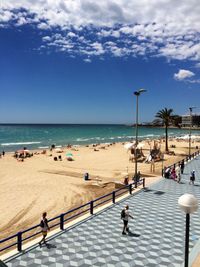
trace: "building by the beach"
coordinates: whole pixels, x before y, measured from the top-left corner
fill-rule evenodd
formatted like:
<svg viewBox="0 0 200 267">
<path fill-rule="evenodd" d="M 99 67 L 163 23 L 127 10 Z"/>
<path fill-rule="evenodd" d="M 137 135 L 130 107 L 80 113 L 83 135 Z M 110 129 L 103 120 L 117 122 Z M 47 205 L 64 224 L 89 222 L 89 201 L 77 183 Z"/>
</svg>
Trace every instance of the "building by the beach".
<svg viewBox="0 0 200 267">
<path fill-rule="evenodd" d="M 189 115 L 182 115 L 182 124 L 181 122 L 182 127 L 189 127 L 191 125 L 193 127 L 198 126 L 196 127 L 200 126 L 200 115 L 198 114 L 192 114 L 191 116 Z"/>
</svg>

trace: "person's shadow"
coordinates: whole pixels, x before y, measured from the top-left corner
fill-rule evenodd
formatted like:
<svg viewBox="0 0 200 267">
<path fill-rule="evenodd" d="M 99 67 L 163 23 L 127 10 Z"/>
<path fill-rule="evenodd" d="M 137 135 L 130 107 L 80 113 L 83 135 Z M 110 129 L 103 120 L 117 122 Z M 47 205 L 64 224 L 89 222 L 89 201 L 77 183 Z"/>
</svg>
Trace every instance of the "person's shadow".
<svg viewBox="0 0 200 267">
<path fill-rule="evenodd" d="M 138 234 L 136 234 L 132 232 L 129 230 L 128 232 L 128 236 L 136 237 L 140 237 L 140 235 Z"/>
<path fill-rule="evenodd" d="M 56 245 L 55 245 L 48 243 L 47 242 L 46 246 L 48 249 L 55 248 L 56 248 Z"/>
</svg>

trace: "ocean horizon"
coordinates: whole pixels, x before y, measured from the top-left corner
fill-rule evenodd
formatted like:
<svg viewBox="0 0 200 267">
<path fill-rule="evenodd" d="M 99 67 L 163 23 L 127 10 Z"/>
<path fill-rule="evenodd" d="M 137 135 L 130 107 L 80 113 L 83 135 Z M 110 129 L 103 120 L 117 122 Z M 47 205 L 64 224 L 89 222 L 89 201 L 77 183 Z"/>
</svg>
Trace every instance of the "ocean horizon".
<svg viewBox="0 0 200 267">
<path fill-rule="evenodd" d="M 127 142 L 133 140 L 135 137 L 135 127 L 123 124 L 59 124 L 39 123 L 35 124 L 29 123 L 30 124 L 8 123 L 0 123 L 0 151 L 3 150 L 8 152 L 15 151 L 24 147 L 31 149 L 47 149 L 53 144 L 58 147 L 65 146 L 69 144 L 76 145 L 84 145 L 100 143 Z M 144 127 L 145 126 L 139 127 L 139 140 L 150 139 L 158 139 L 165 136 L 165 132 L 164 128 Z M 182 137 L 184 138 L 188 135 L 189 131 L 185 129 L 169 128 L 169 137 Z M 191 131 L 193 136 L 200 136 L 200 130 Z"/>
</svg>

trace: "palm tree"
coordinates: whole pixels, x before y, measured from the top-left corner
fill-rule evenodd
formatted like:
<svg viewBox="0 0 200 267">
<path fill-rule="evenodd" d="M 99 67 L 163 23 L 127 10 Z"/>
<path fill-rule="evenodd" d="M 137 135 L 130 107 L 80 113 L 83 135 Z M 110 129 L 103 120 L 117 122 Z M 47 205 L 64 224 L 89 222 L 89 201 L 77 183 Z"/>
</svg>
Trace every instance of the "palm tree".
<svg viewBox="0 0 200 267">
<path fill-rule="evenodd" d="M 165 126 L 165 149 L 168 153 L 168 131 L 169 123 L 171 122 L 172 118 L 173 109 L 169 109 L 165 108 L 157 112 L 156 117 L 161 119 L 163 123 Z"/>
</svg>

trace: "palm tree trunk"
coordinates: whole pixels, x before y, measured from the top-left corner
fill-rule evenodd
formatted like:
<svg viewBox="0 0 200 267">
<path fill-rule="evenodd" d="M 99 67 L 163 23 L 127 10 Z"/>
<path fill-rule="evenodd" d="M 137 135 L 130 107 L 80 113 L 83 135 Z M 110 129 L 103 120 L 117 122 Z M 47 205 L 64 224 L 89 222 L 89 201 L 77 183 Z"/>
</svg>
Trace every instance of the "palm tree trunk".
<svg viewBox="0 0 200 267">
<path fill-rule="evenodd" d="M 168 126 L 166 123 L 165 128 L 165 151 L 168 152 Z"/>
</svg>

